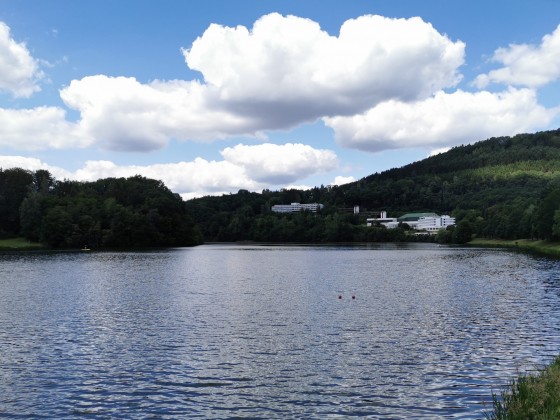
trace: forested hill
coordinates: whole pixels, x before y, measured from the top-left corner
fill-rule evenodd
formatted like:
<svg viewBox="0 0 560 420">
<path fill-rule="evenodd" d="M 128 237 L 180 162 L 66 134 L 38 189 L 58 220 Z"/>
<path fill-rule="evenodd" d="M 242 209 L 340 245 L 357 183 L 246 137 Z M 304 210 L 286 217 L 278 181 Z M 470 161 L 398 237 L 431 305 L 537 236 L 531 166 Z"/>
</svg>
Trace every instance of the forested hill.
<svg viewBox="0 0 560 420">
<path fill-rule="evenodd" d="M 30 240 L 43 242 L 53 247 L 110 247 L 179 246 L 194 245 L 205 241 L 235 241 L 239 240 L 313 242 L 358 241 L 398 241 L 419 239 L 405 230 L 406 226 L 396 229 L 365 226 L 365 218 L 385 209 L 391 218 L 410 212 L 433 212 L 455 216 L 458 223 L 454 229 L 441 233 L 436 239 L 442 242 L 464 242 L 474 236 L 509 239 L 532 238 L 560 240 L 560 130 L 546 132 L 488 139 L 472 145 L 456 147 L 447 152 L 402 167 L 371 175 L 353 183 L 341 186 L 321 186 L 306 190 L 287 190 L 252 193 L 245 190 L 219 197 L 205 197 L 184 202 L 161 182 L 140 177 L 103 179 L 93 182 L 58 181 L 46 170 L 0 169 L 0 238 L 22 235 Z M 325 204 L 325 208 L 319 213 L 276 214 L 270 211 L 273 204 L 287 204 L 292 202 Z M 360 214 L 354 215 L 351 210 L 356 205 L 360 206 Z"/>
<path fill-rule="evenodd" d="M 447 213 L 462 210 L 478 210 L 486 216 L 499 209 L 493 206 L 519 203 L 524 200 L 527 205 L 539 203 L 546 189 L 557 185 L 560 174 L 560 130 L 531 134 L 524 134 L 513 137 L 494 138 L 466 146 L 455 147 L 449 151 L 400 168 L 369 176 L 355 183 L 345 185 L 335 189 L 336 202 L 354 202 L 370 208 L 384 208 L 396 212 L 407 212 L 413 209 Z"/>
<path fill-rule="evenodd" d="M 560 130 L 531 134 L 493 138 L 470 145 L 457 147 L 446 152 L 402 167 L 371 175 L 356 182 L 340 186 L 323 186 L 304 191 L 298 190 L 264 191 L 260 194 L 245 191 L 220 197 L 206 197 L 186 202 L 202 230 L 206 240 L 285 240 L 318 241 L 355 240 L 387 240 L 388 233 L 364 228 L 366 215 L 386 209 L 393 218 L 408 212 L 433 212 L 456 216 L 461 233 L 458 241 L 464 241 L 470 234 L 508 239 L 527 238 L 560 239 Z M 270 212 L 271 205 L 291 202 L 311 203 L 318 202 L 327 206 L 321 214 L 278 215 Z M 359 204 L 361 211 L 360 216 L 354 216 L 344 210 Z M 392 232 L 392 239 L 402 239 L 399 232 Z"/>
<path fill-rule="evenodd" d="M 534 134 L 521 134 L 514 137 L 500 137 L 478 142 L 474 144 L 452 148 L 448 152 L 436 155 L 400 168 L 389 170 L 379 174 L 369 176 L 364 180 L 371 180 L 376 177 L 383 179 L 390 178 L 404 178 L 418 175 L 451 173 L 463 170 L 470 170 L 483 167 L 493 167 L 516 164 L 528 161 L 539 161 L 543 162 L 558 161 L 560 157 L 560 130 L 541 132 Z"/>
<path fill-rule="evenodd" d="M 47 170 L 30 171 L 14 168 L 0 171 L 0 238 L 22 236 L 32 241 L 38 241 L 55 248 L 144 247 L 197 245 L 202 242 L 202 236 L 187 212 L 185 204 L 179 195 L 172 193 L 162 182 L 138 176 L 127 178 L 108 178 L 92 182 L 56 181 Z"/>
</svg>

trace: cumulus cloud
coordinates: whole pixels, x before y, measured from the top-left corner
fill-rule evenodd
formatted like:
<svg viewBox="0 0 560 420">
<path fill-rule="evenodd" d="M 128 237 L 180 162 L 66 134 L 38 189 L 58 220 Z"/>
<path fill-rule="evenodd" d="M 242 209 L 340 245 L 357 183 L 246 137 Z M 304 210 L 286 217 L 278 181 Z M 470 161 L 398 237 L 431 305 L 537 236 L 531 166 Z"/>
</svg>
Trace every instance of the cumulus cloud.
<svg viewBox="0 0 560 420">
<path fill-rule="evenodd" d="M 318 172 L 328 171 L 337 167 L 338 161 L 335 153 L 329 150 L 319 150 L 307 145 L 290 143 L 279 145 L 267 143 L 262 145 L 250 146 L 241 144 L 234 147 L 224 149 L 221 153 L 227 162 L 244 167 L 248 175 L 257 181 L 276 185 L 288 183 L 308 176 Z"/>
<path fill-rule="evenodd" d="M 444 148 L 439 148 L 432 150 L 428 153 L 428 157 L 430 157 L 435 156 L 439 154 L 445 153 L 451 149 L 451 147 L 442 147 Z"/>
<path fill-rule="evenodd" d="M 412 147 L 445 147 L 501 135 L 512 135 L 548 125 L 555 116 L 559 114 L 560 109 L 546 109 L 538 104 L 535 91 L 530 89 L 512 89 L 499 93 L 482 92 L 470 93 L 459 90 L 451 94 L 440 91 L 432 97 L 422 101 L 407 103 L 396 101 L 387 101 L 362 114 L 349 117 L 324 118 L 325 124 L 333 129 L 338 143 L 346 147 L 373 152 L 389 149 Z"/>
<path fill-rule="evenodd" d="M 334 180 L 331 184 L 332 185 L 342 185 L 350 183 L 356 181 L 356 179 L 352 176 L 346 176 L 348 177 L 340 176 L 336 176 Z"/>
<path fill-rule="evenodd" d="M 40 89 L 36 82 L 43 76 L 39 68 L 37 61 L 32 57 L 25 44 L 16 42 L 11 35 L 10 28 L 4 23 L 0 21 L 0 91 L 5 91 L 10 93 L 15 97 L 29 97 Z"/>
<path fill-rule="evenodd" d="M 66 120 L 66 114 L 63 109 L 56 107 L 39 107 L 32 109 L 0 109 L 0 145 L 20 150 L 35 150 L 51 148 L 56 149 L 84 147 L 92 143 L 92 139 L 85 136 L 82 131 L 74 124 Z"/>
<path fill-rule="evenodd" d="M 464 62 L 465 43 L 453 41 L 420 18 L 395 19 L 371 15 L 345 21 L 337 34 L 330 35 L 312 20 L 272 13 L 257 20 L 252 27 L 212 25 L 183 52 L 187 66 L 201 73 L 203 80 L 177 80 L 142 83 L 133 77 L 88 76 L 72 82 L 59 92 L 64 104 L 79 113 L 78 122 L 67 121 L 63 108 L 45 107 L 28 110 L 0 110 L 0 145 L 22 150 L 92 146 L 115 151 L 150 151 L 164 148 L 171 139 L 209 141 L 236 136 L 263 136 L 264 131 L 290 128 L 307 121 L 322 120 L 334 130 L 339 145 L 367 151 L 415 146 L 442 147 L 495 135 L 509 134 L 546 126 L 558 111 L 544 108 L 537 103 L 534 89 L 512 89 L 501 93 L 457 91 L 444 94 L 444 89 L 455 88 L 461 79 L 460 68 Z M 290 183 L 295 175 L 334 168 L 336 159 L 327 151 L 305 151 L 303 145 L 282 145 L 277 151 L 273 145 L 250 146 L 240 145 L 223 150 L 224 162 L 242 168 L 247 178 L 258 183 Z M 539 60 L 551 65 L 539 65 L 541 80 L 552 80 L 560 71 L 555 63 L 560 28 L 544 38 L 540 46 L 513 46 L 496 53 L 496 57 L 523 80 L 533 69 L 528 64 Z M 33 70 L 24 78 L 35 90 L 36 63 L 28 54 Z M 26 53 L 25 45 L 12 42 L 6 26 L 3 37 Z M 490 73 L 479 78 L 499 81 Z M 10 73 L 0 65 L 0 75 Z M 526 60 L 521 52 L 531 52 Z"/>
<path fill-rule="evenodd" d="M 83 167 L 74 172 L 70 172 L 58 167 L 48 165 L 35 158 L 15 156 L 0 156 L 0 168 L 20 167 L 28 170 L 47 169 L 58 179 L 69 179 L 83 181 L 93 181 L 101 178 L 114 177 L 126 177 L 139 175 L 163 181 L 167 187 L 187 198 L 205 195 L 213 195 L 241 189 L 257 191 L 274 186 L 282 186 L 286 183 L 294 182 L 335 167 L 337 162 L 336 156 L 332 151 L 314 149 L 309 146 L 288 143 L 284 145 L 265 144 L 254 146 L 240 145 L 222 150 L 223 161 L 209 161 L 202 158 L 197 158 L 190 162 L 183 162 L 147 165 L 118 165 L 110 161 L 87 161 Z"/>
<path fill-rule="evenodd" d="M 500 48 L 496 50 L 493 56 L 492 61 L 500 63 L 505 66 L 491 71 L 487 74 L 479 75 L 475 80 L 475 85 L 480 88 L 484 88 L 490 83 L 497 83 L 535 87 L 540 87 L 558 79 L 560 75 L 560 24 L 553 33 L 544 36 L 540 45 L 520 44 L 513 44 L 506 48 Z"/>
<path fill-rule="evenodd" d="M 311 186 L 302 184 L 298 185 L 290 184 L 291 185 L 287 185 L 281 189 L 288 190 L 309 190 L 314 188 L 314 186 Z"/>
<path fill-rule="evenodd" d="M 398 19 L 369 15 L 346 21 L 340 29 L 338 36 L 332 36 L 322 30 L 317 22 L 294 16 L 284 16 L 274 13 L 259 18 L 251 30 L 241 26 L 233 28 L 213 24 L 193 43 L 191 48 L 183 51 L 189 67 L 202 73 L 207 84 L 218 89 L 220 101 L 232 111 L 259 117 L 269 129 L 289 126 L 328 115 L 345 115 L 354 113 L 381 101 L 392 99 L 408 100 L 422 98 L 441 88 L 455 86 L 460 80 L 458 69 L 464 62 L 464 43 L 451 41 L 420 18 Z"/>
<path fill-rule="evenodd" d="M 79 123 L 83 134 L 96 139 L 102 148 L 111 150 L 128 151 L 149 151 L 163 148 L 171 138 L 182 140 L 194 139 L 203 140 L 211 140 L 250 131 L 246 118 L 240 117 L 209 104 L 214 95 L 212 90 L 195 81 L 155 81 L 149 84 L 143 84 L 131 77 L 110 77 L 102 75 L 95 75 L 72 81 L 70 85 L 61 90 L 60 95 L 66 105 L 80 112 L 81 118 Z"/>
<path fill-rule="evenodd" d="M 140 175 L 154 179 L 162 180 L 167 187 L 185 197 L 220 194 L 229 191 L 241 189 L 256 190 L 263 189 L 263 184 L 249 178 L 241 166 L 237 166 L 225 161 L 209 161 L 197 157 L 194 161 L 142 166 L 133 165 L 119 166 L 109 161 L 88 161 L 83 168 L 75 172 L 73 178 L 78 180 L 89 181 L 109 177 L 125 177 Z"/>
<path fill-rule="evenodd" d="M 41 170 L 48 170 L 56 179 L 70 179 L 73 175 L 71 172 L 59 167 L 49 165 L 36 158 L 17 156 L 0 156 L 0 169 L 19 168 L 32 171 Z"/>
<path fill-rule="evenodd" d="M 389 99 L 411 100 L 425 97 L 438 89 L 454 86 L 461 79 L 458 70 L 464 60 L 464 45 L 461 41 L 453 42 L 419 18 L 405 19 L 391 19 L 379 16 L 366 16 L 346 21 L 337 36 L 328 35 L 316 22 L 298 17 L 270 14 L 258 19 L 251 30 L 241 26 L 231 28 L 213 24 L 183 53 L 189 67 L 202 73 L 204 81 L 156 81 L 144 84 L 131 77 L 89 76 L 72 82 L 60 91 L 60 95 L 66 105 L 80 113 L 79 127 L 84 137 L 93 138 L 105 149 L 124 151 L 148 151 L 164 148 L 170 139 L 207 141 L 240 135 L 260 136 L 262 131 L 289 128 L 306 121 L 314 121 L 326 115 L 350 115 L 364 110 L 381 101 Z"/>
</svg>

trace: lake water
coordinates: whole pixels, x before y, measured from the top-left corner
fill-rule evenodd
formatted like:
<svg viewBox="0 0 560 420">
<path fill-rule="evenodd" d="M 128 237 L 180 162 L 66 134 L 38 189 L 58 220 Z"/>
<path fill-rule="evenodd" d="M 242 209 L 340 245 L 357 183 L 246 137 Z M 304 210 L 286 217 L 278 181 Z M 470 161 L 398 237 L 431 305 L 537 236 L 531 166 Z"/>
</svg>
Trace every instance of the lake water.
<svg viewBox="0 0 560 420">
<path fill-rule="evenodd" d="M 388 419 L 482 418 L 490 408 L 491 395 L 519 373 L 530 371 L 547 363 L 560 352 L 560 262 L 501 250 L 453 248 L 411 244 L 401 245 L 329 246 L 269 246 L 207 245 L 194 248 L 146 252 L 34 253 L 0 254 L 0 417 L 31 418 L 344 418 L 359 416 Z"/>
</svg>

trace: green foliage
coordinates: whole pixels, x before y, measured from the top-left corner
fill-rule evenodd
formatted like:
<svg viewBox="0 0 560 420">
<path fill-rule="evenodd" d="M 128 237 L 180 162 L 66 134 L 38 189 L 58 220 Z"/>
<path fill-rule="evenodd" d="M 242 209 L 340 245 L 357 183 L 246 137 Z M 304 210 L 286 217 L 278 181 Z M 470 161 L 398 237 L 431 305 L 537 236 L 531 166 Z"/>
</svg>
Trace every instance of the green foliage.
<svg viewBox="0 0 560 420">
<path fill-rule="evenodd" d="M 517 380 L 513 381 L 508 390 L 502 392 L 501 397 L 493 395 L 493 412 L 486 417 L 493 420 L 551 419 L 551 420 L 560 418 L 560 356 L 552 364 L 541 371 L 538 375 L 530 376 L 520 376 Z"/>
<path fill-rule="evenodd" d="M 56 181 L 46 170 L 31 172 L 20 169 L 0 170 L 0 238 L 14 236 L 20 233 L 30 240 L 41 240 L 54 246 L 169 246 L 198 243 L 202 240 L 194 223 L 198 225 L 205 241 L 315 242 L 435 240 L 441 243 L 463 243 L 473 237 L 504 239 L 528 238 L 553 240 L 560 238 L 560 130 L 495 138 L 471 145 L 456 147 L 447 152 L 405 166 L 374 174 L 355 182 L 341 186 L 321 186 L 306 190 L 285 189 L 278 191 L 263 190 L 261 194 L 243 190 L 219 197 L 202 197 L 185 203 L 158 181 L 137 177 L 125 179 L 108 178 L 94 182 Z M 455 215 L 458 224 L 432 238 L 417 237 L 404 226 L 396 230 L 365 226 L 365 214 L 383 210 L 396 217 L 408 212 L 432 212 Z M 276 214 L 271 212 L 272 205 L 292 202 L 321 203 L 326 207 L 319 213 Z M 362 212 L 360 217 L 347 212 L 358 204 Z"/>
<path fill-rule="evenodd" d="M 33 181 L 33 173 L 17 168 L 2 170 L 0 167 L 0 238 L 5 237 L 14 236 L 19 233 L 20 227 L 19 208 L 29 191 L 29 187 Z"/>
<path fill-rule="evenodd" d="M 452 232 L 451 239 L 452 243 L 463 244 L 469 242 L 472 238 L 473 232 L 473 228 L 470 222 L 466 220 L 462 220 L 455 226 Z"/>
<path fill-rule="evenodd" d="M 42 244 L 35 242 L 31 242 L 21 237 L 15 237 L 17 238 L 4 239 L 0 239 L 0 250 L 35 250 L 43 248 Z"/>
<path fill-rule="evenodd" d="M 441 243 L 464 242 L 475 236 L 506 239 L 524 238 L 557 239 L 560 233 L 560 220 L 555 215 L 560 208 L 560 130 L 495 138 L 471 145 L 456 147 L 445 153 L 402 167 L 369 176 L 353 183 L 340 186 L 317 187 L 307 191 L 291 190 L 271 191 L 265 190 L 260 194 L 246 192 L 215 197 L 205 197 L 189 201 L 187 205 L 208 241 L 254 240 L 259 241 L 342 241 L 377 240 L 386 237 L 390 240 L 402 240 L 402 233 L 361 231 L 366 219 L 348 219 L 342 210 L 358 205 L 363 213 L 385 210 L 395 217 L 411 211 L 420 212 L 425 211 L 454 215 L 458 222 L 456 229 L 443 232 L 436 238 Z M 319 202 L 327 206 L 319 215 L 281 216 L 270 213 L 271 205 L 291 202 Z"/>
<path fill-rule="evenodd" d="M 184 202 L 178 195 L 171 192 L 162 182 L 138 176 L 127 178 L 109 178 L 87 183 L 71 181 L 56 181 L 47 170 L 31 172 L 20 169 L 0 171 L 0 211 L 2 218 L 0 232 L 7 236 L 14 236 L 20 232 L 29 241 L 39 241 L 53 248 L 112 247 L 185 246 L 202 243 L 201 234 L 188 213 Z"/>
</svg>

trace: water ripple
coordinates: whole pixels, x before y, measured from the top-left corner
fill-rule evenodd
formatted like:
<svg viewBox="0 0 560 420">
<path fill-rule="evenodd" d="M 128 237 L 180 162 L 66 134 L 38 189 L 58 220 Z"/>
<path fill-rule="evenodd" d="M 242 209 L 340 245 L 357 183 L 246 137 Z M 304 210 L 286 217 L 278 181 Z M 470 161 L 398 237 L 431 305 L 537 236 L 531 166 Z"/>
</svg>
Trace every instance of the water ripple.
<svg viewBox="0 0 560 420">
<path fill-rule="evenodd" d="M 144 253 L 40 253 L 0 254 L 0 417 L 21 418 L 302 418 L 357 417 L 409 419 L 481 418 L 491 402 L 491 395 L 517 374 L 534 370 L 555 357 L 560 343 L 560 281 L 558 262 L 501 251 L 420 246 L 369 246 L 363 247 L 335 247 L 213 246 Z"/>
</svg>

